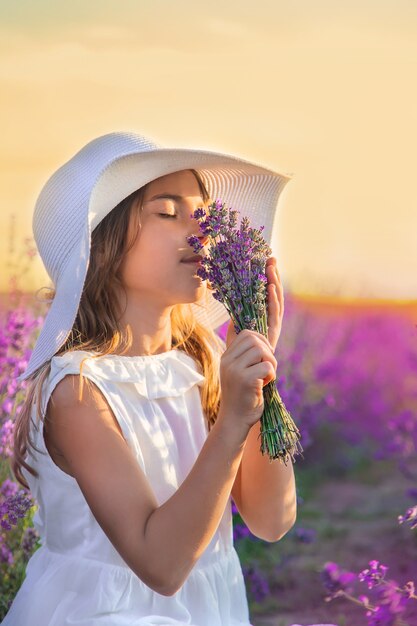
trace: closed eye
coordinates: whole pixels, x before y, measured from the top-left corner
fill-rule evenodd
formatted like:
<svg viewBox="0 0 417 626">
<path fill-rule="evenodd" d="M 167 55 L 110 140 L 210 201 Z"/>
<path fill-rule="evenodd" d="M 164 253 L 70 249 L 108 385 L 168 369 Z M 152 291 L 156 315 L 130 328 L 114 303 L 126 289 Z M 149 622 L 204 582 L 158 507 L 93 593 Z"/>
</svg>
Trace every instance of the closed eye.
<svg viewBox="0 0 417 626">
<path fill-rule="evenodd" d="M 175 218 L 176 216 L 176 214 L 160 214 L 162 213 L 158 214 L 161 216 Z"/>
</svg>

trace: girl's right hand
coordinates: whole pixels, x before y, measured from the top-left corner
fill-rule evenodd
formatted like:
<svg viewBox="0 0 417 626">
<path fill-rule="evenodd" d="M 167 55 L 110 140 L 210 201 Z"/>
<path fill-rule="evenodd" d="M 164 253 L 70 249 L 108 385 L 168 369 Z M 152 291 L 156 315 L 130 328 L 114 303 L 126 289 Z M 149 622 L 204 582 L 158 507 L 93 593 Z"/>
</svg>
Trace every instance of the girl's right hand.
<svg viewBox="0 0 417 626">
<path fill-rule="evenodd" d="M 232 423 L 239 429 L 250 429 L 261 417 L 264 409 L 263 392 L 263 387 L 276 378 L 277 361 L 266 337 L 255 331 L 245 329 L 236 336 L 221 356 L 220 363 L 220 378 L 221 392 L 220 411 L 225 421 Z"/>
</svg>

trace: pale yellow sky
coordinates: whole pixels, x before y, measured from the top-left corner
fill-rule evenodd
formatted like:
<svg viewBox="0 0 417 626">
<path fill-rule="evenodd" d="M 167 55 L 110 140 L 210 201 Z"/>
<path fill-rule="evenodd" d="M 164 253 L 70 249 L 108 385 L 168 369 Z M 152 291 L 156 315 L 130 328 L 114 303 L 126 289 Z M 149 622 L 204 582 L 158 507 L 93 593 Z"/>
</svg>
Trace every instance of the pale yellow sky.
<svg viewBox="0 0 417 626">
<path fill-rule="evenodd" d="M 8 272 L 6 266 L 13 222 L 17 238 L 15 255 L 21 255 L 23 237 L 31 237 L 31 216 L 37 195 L 51 173 L 93 137 L 116 130 L 133 130 L 168 145 L 178 144 L 232 153 L 294 176 L 280 198 L 278 225 L 273 245 L 285 289 L 298 293 L 384 298 L 417 298 L 417 213 L 414 170 L 417 141 L 417 8 L 405 1 L 353 2 L 342 8 L 342 3 L 316 2 L 237 1 L 204 3 L 182 1 L 122 2 L 57 3 L 50 0 L 3 2 L 0 8 L 0 198 L 4 225 L 0 235 L 1 290 L 7 290 Z M 22 285 L 26 289 L 36 289 L 49 283 L 40 259 L 35 260 Z"/>
</svg>

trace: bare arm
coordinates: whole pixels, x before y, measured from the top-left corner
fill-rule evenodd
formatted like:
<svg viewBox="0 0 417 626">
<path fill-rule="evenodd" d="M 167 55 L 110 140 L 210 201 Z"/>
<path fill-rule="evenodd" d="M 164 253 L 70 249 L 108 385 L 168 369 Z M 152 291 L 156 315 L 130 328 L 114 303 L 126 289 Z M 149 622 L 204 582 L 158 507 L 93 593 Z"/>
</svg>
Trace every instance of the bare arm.
<svg viewBox="0 0 417 626">
<path fill-rule="evenodd" d="M 160 506 L 148 481 L 123 437 L 117 422 L 107 402 L 95 385 L 91 383 L 91 390 L 84 386 L 83 401 L 78 401 L 79 377 L 70 375 L 59 382 L 52 395 L 53 401 L 49 406 L 48 436 L 77 481 L 96 519 L 125 562 L 149 587 L 164 595 L 173 595 L 184 583 L 194 565 L 212 539 L 225 510 L 242 456 L 248 429 L 231 426 L 220 413 L 206 440 L 192 469 L 173 496 Z"/>
<path fill-rule="evenodd" d="M 260 431 L 260 424 L 256 423 L 249 432 L 241 462 L 232 491 L 232 496 L 242 518 L 252 533 L 263 540 L 271 542 L 277 541 L 282 538 L 295 523 L 297 511 L 296 488 L 293 465 L 290 458 L 286 466 L 277 460 L 270 462 L 268 455 L 263 455 L 260 451 L 260 442 L 258 438 Z"/>
<path fill-rule="evenodd" d="M 157 554 L 159 571 L 173 572 L 172 587 L 176 590 L 182 586 L 195 563 L 209 544 L 218 526 L 227 504 L 240 462 L 245 444 L 245 435 L 232 430 L 220 414 L 210 432 L 191 471 L 173 496 L 153 512 L 148 521 L 145 531 L 145 540 L 150 554 Z"/>
</svg>

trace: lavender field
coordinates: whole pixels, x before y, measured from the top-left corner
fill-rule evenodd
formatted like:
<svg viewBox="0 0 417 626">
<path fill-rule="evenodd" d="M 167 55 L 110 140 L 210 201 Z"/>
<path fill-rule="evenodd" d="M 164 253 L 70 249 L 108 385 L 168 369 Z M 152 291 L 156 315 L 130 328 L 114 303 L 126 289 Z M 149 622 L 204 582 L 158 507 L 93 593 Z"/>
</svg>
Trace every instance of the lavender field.
<svg viewBox="0 0 417 626">
<path fill-rule="evenodd" d="M 278 542 L 271 544 L 253 537 L 234 510 L 234 534 L 245 577 L 252 621 L 255 626 L 330 623 L 340 626 L 413 626 L 417 624 L 417 595 L 413 584 L 417 579 L 417 302 L 404 305 L 346 303 L 302 300 L 286 292 L 283 327 L 276 353 L 278 363 L 277 384 L 280 394 L 301 432 L 305 458 L 298 457 L 295 465 L 298 499 L 297 524 Z M 25 384 L 17 385 L 16 378 L 24 369 L 45 313 L 44 305 L 17 292 L 12 296 L 5 295 L 2 302 L 0 336 L 1 373 L 0 378 L 0 622 L 23 579 L 27 560 L 40 545 L 31 522 L 37 504 L 14 480 L 10 468 L 14 423 L 25 392 Z M 224 337 L 226 325 L 218 332 Z"/>
</svg>

